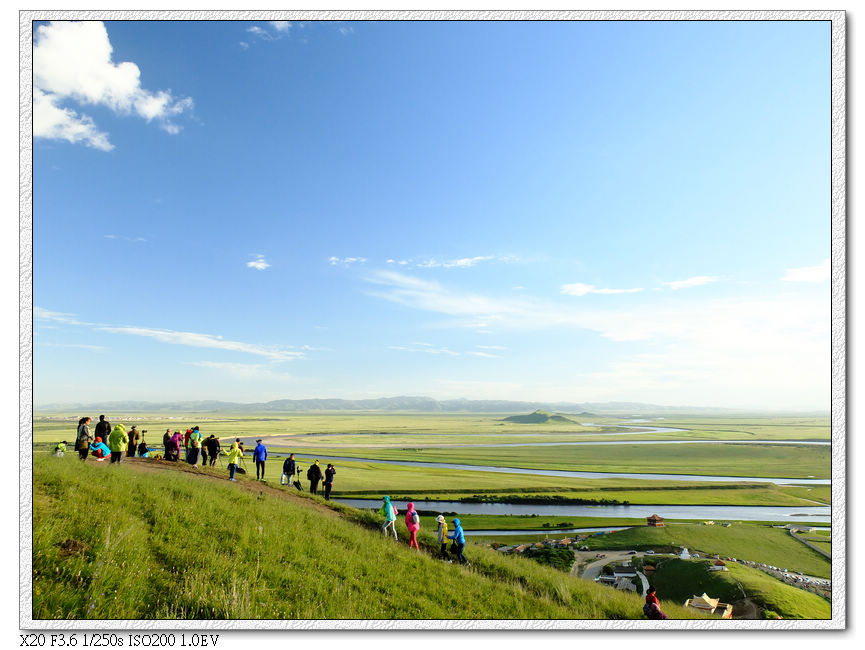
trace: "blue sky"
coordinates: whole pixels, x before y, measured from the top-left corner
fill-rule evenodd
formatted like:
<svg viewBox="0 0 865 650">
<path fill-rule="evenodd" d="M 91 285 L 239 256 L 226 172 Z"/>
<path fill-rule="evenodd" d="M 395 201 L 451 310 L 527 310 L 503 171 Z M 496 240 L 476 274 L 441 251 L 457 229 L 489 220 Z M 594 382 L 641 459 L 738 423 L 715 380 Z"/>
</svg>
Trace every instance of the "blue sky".
<svg viewBox="0 0 865 650">
<path fill-rule="evenodd" d="M 34 402 L 201 399 L 248 401 L 311 397 L 368 397 L 409 394 L 449 397 L 584 401 L 628 400 L 666 404 L 778 409 L 829 409 L 830 101 L 829 23 L 796 22 L 306 22 L 126 22 L 38 23 L 34 33 Z"/>
</svg>

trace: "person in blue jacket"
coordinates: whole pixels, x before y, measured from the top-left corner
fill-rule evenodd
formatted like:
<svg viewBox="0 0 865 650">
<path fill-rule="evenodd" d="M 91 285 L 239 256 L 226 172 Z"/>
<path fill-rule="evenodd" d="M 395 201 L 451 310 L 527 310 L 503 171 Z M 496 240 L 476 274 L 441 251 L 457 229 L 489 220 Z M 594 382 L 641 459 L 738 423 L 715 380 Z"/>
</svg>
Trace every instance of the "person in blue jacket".
<svg viewBox="0 0 865 650">
<path fill-rule="evenodd" d="M 468 566 L 469 564 L 466 558 L 463 554 L 463 550 L 465 545 L 465 538 L 463 530 L 461 526 L 460 519 L 456 518 L 452 520 L 455 527 L 453 533 L 449 533 L 447 537 L 454 540 L 454 554 L 456 555 L 459 562 Z"/>
<path fill-rule="evenodd" d="M 254 448 L 253 455 L 256 467 L 256 480 L 264 481 L 265 477 L 265 463 L 267 456 L 267 448 L 262 443 L 262 439 L 257 439 L 257 446 Z"/>
</svg>

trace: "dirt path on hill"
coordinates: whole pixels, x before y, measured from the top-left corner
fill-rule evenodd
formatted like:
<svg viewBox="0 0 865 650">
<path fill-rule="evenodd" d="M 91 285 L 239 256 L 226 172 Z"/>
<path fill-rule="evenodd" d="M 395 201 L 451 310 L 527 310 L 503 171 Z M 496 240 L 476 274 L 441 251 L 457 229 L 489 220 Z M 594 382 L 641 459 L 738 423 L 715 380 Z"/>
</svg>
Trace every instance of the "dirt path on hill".
<svg viewBox="0 0 865 650">
<path fill-rule="evenodd" d="M 120 467 L 143 473 L 165 471 L 173 471 L 196 475 L 203 480 L 227 482 L 227 469 L 218 470 L 204 469 L 199 465 L 194 467 L 183 461 L 168 461 L 140 458 L 123 458 Z M 289 501 L 313 509 L 330 517 L 339 517 L 340 513 L 312 499 L 299 496 L 294 488 L 281 488 L 247 478 L 243 475 L 237 474 L 237 481 L 234 485 L 239 489 L 256 494 L 264 494 Z"/>
</svg>

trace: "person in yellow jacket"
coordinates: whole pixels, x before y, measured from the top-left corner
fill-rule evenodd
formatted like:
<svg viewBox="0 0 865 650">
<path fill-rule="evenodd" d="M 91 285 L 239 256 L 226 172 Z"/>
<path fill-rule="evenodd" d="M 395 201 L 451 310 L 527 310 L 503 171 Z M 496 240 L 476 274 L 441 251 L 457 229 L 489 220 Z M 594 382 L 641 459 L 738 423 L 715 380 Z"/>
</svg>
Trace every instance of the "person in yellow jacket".
<svg viewBox="0 0 865 650">
<path fill-rule="evenodd" d="M 447 552 L 448 534 L 448 527 L 443 515 L 438 515 L 436 521 L 438 522 L 437 539 L 440 546 L 440 551 L 442 558 L 446 560 L 450 563 L 451 561 Z"/>
<path fill-rule="evenodd" d="M 111 463 L 121 462 L 123 452 L 127 449 L 129 441 L 125 426 L 121 424 L 116 424 L 108 437 L 108 446 L 111 453 Z"/>
<path fill-rule="evenodd" d="M 230 475 L 229 480 L 232 481 L 237 481 L 234 477 L 238 466 L 239 460 L 245 455 L 239 445 L 239 438 L 232 444 L 228 454 L 228 467 Z"/>
</svg>

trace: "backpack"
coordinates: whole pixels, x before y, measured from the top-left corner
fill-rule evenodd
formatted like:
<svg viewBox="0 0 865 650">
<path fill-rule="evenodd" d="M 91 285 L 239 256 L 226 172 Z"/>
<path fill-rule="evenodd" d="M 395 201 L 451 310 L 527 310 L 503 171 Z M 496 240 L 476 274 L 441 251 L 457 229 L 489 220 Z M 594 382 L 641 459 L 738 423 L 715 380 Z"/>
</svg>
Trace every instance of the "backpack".
<svg viewBox="0 0 865 650">
<path fill-rule="evenodd" d="M 415 525 L 419 525 L 419 516 L 417 512 L 413 510 L 412 515 L 412 523 Z"/>
<path fill-rule="evenodd" d="M 314 466 L 310 466 L 310 467 L 307 472 L 307 479 L 309 480 L 313 480 L 314 476 L 313 470 Z"/>
</svg>

